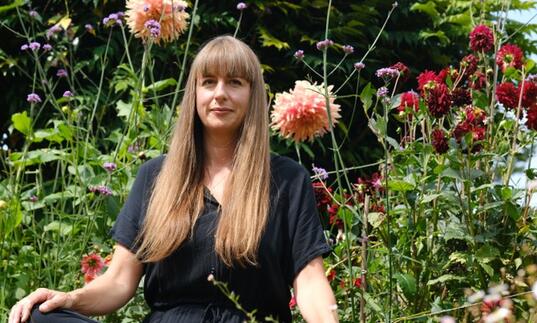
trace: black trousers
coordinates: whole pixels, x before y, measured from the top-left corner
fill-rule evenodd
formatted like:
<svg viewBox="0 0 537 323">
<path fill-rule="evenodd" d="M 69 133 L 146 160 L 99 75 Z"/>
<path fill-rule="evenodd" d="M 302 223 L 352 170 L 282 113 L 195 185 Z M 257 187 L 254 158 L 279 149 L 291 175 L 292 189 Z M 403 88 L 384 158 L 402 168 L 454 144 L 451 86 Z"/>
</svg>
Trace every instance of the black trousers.
<svg viewBox="0 0 537 323">
<path fill-rule="evenodd" d="M 69 310 L 61 309 L 46 313 L 41 313 L 38 309 L 38 305 L 35 305 L 32 310 L 30 321 L 32 323 L 99 323 L 98 321 L 91 319 L 76 312 Z"/>
</svg>

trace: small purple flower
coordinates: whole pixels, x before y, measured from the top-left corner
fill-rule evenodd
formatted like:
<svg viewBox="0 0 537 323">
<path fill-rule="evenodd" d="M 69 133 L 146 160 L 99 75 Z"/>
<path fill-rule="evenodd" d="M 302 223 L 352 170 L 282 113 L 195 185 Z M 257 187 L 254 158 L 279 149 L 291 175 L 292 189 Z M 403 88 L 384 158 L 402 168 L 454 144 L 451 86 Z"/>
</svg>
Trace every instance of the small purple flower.
<svg viewBox="0 0 537 323">
<path fill-rule="evenodd" d="M 63 97 L 68 98 L 73 97 L 73 93 L 70 91 L 68 90 L 63 93 Z"/>
<path fill-rule="evenodd" d="M 58 69 L 57 73 L 56 74 L 57 77 L 68 77 L 68 72 L 64 69 Z"/>
<path fill-rule="evenodd" d="M 237 5 L 237 9 L 241 11 L 245 10 L 247 7 L 247 5 L 243 2 L 239 2 Z"/>
<path fill-rule="evenodd" d="M 103 167 L 106 171 L 110 173 L 117 169 L 117 165 L 115 163 L 111 162 L 105 162 L 103 165 Z"/>
<path fill-rule="evenodd" d="M 25 51 L 28 50 L 29 47 L 28 44 L 23 44 L 20 48 L 21 51 Z"/>
<path fill-rule="evenodd" d="M 120 20 L 124 17 L 124 13 L 122 12 L 118 12 L 116 13 L 112 13 L 103 19 L 103 24 L 107 27 L 112 27 L 116 25 L 120 26 L 122 25 L 122 21 Z"/>
<path fill-rule="evenodd" d="M 85 24 L 85 26 L 84 26 L 86 31 L 92 33 L 94 32 L 94 27 L 90 24 Z"/>
<path fill-rule="evenodd" d="M 38 42 L 32 42 L 27 46 L 33 51 L 38 51 L 41 46 L 42 45 Z"/>
<path fill-rule="evenodd" d="M 376 76 L 383 79 L 386 82 L 390 81 L 390 80 L 399 76 L 399 72 L 397 69 L 391 68 L 381 68 L 376 71 Z"/>
<path fill-rule="evenodd" d="M 537 83 L 537 74 L 532 74 L 528 75 L 527 79 L 525 79 L 529 82 L 532 82 Z"/>
<path fill-rule="evenodd" d="M 95 193 L 99 195 L 108 196 L 112 195 L 112 190 L 108 187 L 104 185 L 99 185 L 97 186 L 93 186 L 89 187 L 89 191 Z"/>
<path fill-rule="evenodd" d="M 148 12 L 149 10 L 149 5 L 145 4 L 144 3 L 143 10 L 144 12 Z"/>
<path fill-rule="evenodd" d="M 47 43 L 48 44 L 44 44 L 43 46 L 43 50 L 46 51 L 50 51 L 52 50 L 52 46 L 51 45 Z"/>
<path fill-rule="evenodd" d="M 298 50 L 294 53 L 294 57 L 298 60 L 302 60 L 304 56 L 304 51 L 302 50 Z"/>
<path fill-rule="evenodd" d="M 326 170 L 322 168 L 320 168 L 313 166 L 312 169 L 314 173 L 314 176 L 322 180 L 324 180 L 328 179 L 329 176 Z"/>
<path fill-rule="evenodd" d="M 53 26 L 47 30 L 46 35 L 47 39 L 49 39 L 53 37 L 56 34 L 62 31 L 62 29 L 59 25 L 55 25 Z"/>
<path fill-rule="evenodd" d="M 334 42 L 333 41 L 329 39 L 324 39 L 326 40 L 320 41 L 316 44 L 317 49 L 319 50 L 323 50 L 334 44 Z"/>
<path fill-rule="evenodd" d="M 354 68 L 359 71 L 365 68 L 365 64 L 361 62 L 358 62 L 354 64 Z"/>
<path fill-rule="evenodd" d="M 35 18 L 39 16 L 38 12 L 34 10 L 30 10 L 32 11 L 29 11 L 29 16 L 33 18 Z"/>
<path fill-rule="evenodd" d="M 160 30 L 161 26 L 159 22 L 153 19 L 149 19 L 144 25 L 146 29 L 148 29 L 151 35 L 151 37 L 156 38 L 160 35 Z"/>
<path fill-rule="evenodd" d="M 39 200 L 37 196 L 35 195 L 33 195 L 29 197 L 29 200 L 34 203 L 38 201 Z"/>
<path fill-rule="evenodd" d="M 388 88 L 384 87 L 380 87 L 377 91 L 377 97 L 382 97 L 382 98 L 387 96 L 389 92 Z"/>
<path fill-rule="evenodd" d="M 172 7 L 174 7 L 176 11 L 181 12 L 185 10 L 187 8 L 181 4 L 176 4 Z"/>
<path fill-rule="evenodd" d="M 344 53 L 347 54 L 352 54 L 354 52 L 354 48 L 352 46 L 348 45 L 344 45 L 343 48 Z"/>
<path fill-rule="evenodd" d="M 34 104 L 42 102 L 42 101 L 38 94 L 34 93 L 31 93 L 27 95 L 27 101 L 32 104 Z"/>
<path fill-rule="evenodd" d="M 123 19 L 125 14 L 123 13 L 125 12 L 120 11 L 115 13 L 117 15 L 118 19 Z"/>
</svg>

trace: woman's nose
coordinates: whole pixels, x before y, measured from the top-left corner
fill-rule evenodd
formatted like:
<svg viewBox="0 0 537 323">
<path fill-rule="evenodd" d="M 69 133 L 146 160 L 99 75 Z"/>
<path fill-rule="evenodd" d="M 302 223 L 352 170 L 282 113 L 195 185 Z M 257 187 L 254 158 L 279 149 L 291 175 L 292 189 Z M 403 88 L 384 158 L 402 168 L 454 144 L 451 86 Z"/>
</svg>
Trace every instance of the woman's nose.
<svg viewBox="0 0 537 323">
<path fill-rule="evenodd" d="M 217 98 L 222 98 L 226 96 L 226 92 L 225 83 L 223 80 L 218 80 L 216 85 L 215 87 L 215 91 L 214 96 Z"/>
</svg>

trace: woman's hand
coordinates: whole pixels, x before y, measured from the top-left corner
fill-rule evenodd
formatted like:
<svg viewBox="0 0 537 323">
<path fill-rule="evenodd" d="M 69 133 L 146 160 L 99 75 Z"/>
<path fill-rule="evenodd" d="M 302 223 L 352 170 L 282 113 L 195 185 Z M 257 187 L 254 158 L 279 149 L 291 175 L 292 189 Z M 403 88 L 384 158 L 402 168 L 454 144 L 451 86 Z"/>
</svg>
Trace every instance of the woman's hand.
<svg viewBox="0 0 537 323">
<path fill-rule="evenodd" d="M 13 306 L 10 312 L 9 319 L 9 323 L 16 323 L 25 322 L 29 319 L 33 307 L 36 304 L 42 303 L 39 307 L 40 312 L 47 312 L 59 308 L 70 308 L 74 302 L 72 296 L 68 293 L 42 288 L 40 288 L 22 299 Z"/>
</svg>

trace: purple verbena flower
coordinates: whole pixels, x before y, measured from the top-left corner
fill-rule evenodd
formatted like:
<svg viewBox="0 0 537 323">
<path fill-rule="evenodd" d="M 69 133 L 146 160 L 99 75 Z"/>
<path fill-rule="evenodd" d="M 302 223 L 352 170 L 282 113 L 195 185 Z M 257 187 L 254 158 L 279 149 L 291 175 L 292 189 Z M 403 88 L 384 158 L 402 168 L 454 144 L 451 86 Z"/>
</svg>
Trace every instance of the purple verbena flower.
<svg viewBox="0 0 537 323">
<path fill-rule="evenodd" d="M 361 62 L 358 62 L 354 64 L 354 68 L 359 71 L 365 68 L 365 64 Z"/>
<path fill-rule="evenodd" d="M 68 72 L 64 69 L 58 69 L 57 73 L 56 74 L 57 77 L 68 77 Z"/>
<path fill-rule="evenodd" d="M 35 18 L 39 16 L 38 12 L 34 10 L 30 10 L 29 12 L 29 16 L 33 18 Z"/>
<path fill-rule="evenodd" d="M 110 173 L 117 169 L 117 165 L 115 163 L 111 162 L 105 162 L 103 165 L 103 167 L 106 171 Z"/>
<path fill-rule="evenodd" d="M 124 16 L 124 13 L 122 12 L 118 12 L 116 13 L 112 13 L 103 19 L 103 24 L 107 27 L 112 27 L 116 25 L 121 26 L 122 24 L 122 20 Z"/>
<path fill-rule="evenodd" d="M 151 35 L 151 37 L 156 38 L 160 35 L 160 30 L 161 26 L 159 22 L 153 19 L 149 19 L 144 25 L 146 29 L 148 29 Z"/>
<path fill-rule="evenodd" d="M 316 46 L 318 50 L 323 50 L 334 44 L 334 42 L 333 41 L 329 39 L 325 39 L 325 40 L 317 42 Z"/>
<path fill-rule="evenodd" d="M 91 186 L 89 187 L 89 191 L 95 193 L 99 195 L 108 196 L 112 195 L 112 190 L 108 187 L 104 185 L 99 185 L 97 186 Z"/>
<path fill-rule="evenodd" d="M 347 54 L 352 54 L 354 52 L 354 48 L 352 46 L 348 45 L 344 45 L 343 48 L 344 53 Z"/>
<path fill-rule="evenodd" d="M 34 93 L 31 93 L 27 95 L 27 101 L 30 103 L 34 104 L 42 102 L 42 101 L 38 94 Z"/>
<path fill-rule="evenodd" d="M 302 50 L 298 50 L 294 53 L 294 57 L 298 60 L 302 60 L 304 56 L 304 51 Z"/>
<path fill-rule="evenodd" d="M 381 68 L 376 71 L 376 76 L 383 79 L 385 82 L 390 81 L 390 80 L 399 76 L 399 72 L 397 69 L 391 68 Z"/>
<path fill-rule="evenodd" d="M 94 32 L 94 27 L 90 24 L 85 24 L 85 26 L 84 26 L 86 31 L 92 33 Z"/>
<path fill-rule="evenodd" d="M 28 44 L 23 44 L 20 48 L 21 51 L 25 51 L 28 50 L 29 47 Z"/>
<path fill-rule="evenodd" d="M 47 43 L 48 44 L 45 44 L 43 45 L 43 49 L 44 51 L 48 51 L 52 50 L 52 46 L 51 45 Z"/>
<path fill-rule="evenodd" d="M 537 74 L 532 74 L 528 75 L 527 79 L 525 79 L 529 82 L 532 82 L 537 83 Z"/>
<path fill-rule="evenodd" d="M 380 97 L 386 97 L 388 95 L 389 91 L 387 87 L 380 87 L 377 91 L 377 96 Z"/>
<path fill-rule="evenodd" d="M 322 168 L 313 166 L 312 169 L 314 173 L 314 176 L 322 180 L 324 180 L 328 179 L 329 176 L 326 170 Z"/>
<path fill-rule="evenodd" d="M 148 4 L 144 4 L 143 9 L 144 12 L 148 12 L 149 10 L 149 5 Z"/>
<path fill-rule="evenodd" d="M 38 42 L 32 42 L 27 46 L 33 51 L 38 51 L 41 46 L 42 45 Z"/>
<path fill-rule="evenodd" d="M 245 10 L 247 7 L 247 5 L 243 2 L 239 2 L 237 5 L 237 9 L 241 11 Z"/>
<path fill-rule="evenodd" d="M 73 97 L 73 93 L 71 91 L 67 90 L 63 93 L 63 97 L 70 98 L 68 97 Z"/>
<path fill-rule="evenodd" d="M 59 25 L 55 25 L 53 26 L 47 30 L 46 35 L 47 39 L 49 39 L 53 37 L 56 34 L 62 31 L 62 29 Z"/>
<path fill-rule="evenodd" d="M 31 195 L 29 198 L 30 201 L 34 203 L 38 201 L 38 197 L 35 195 Z"/>
</svg>

